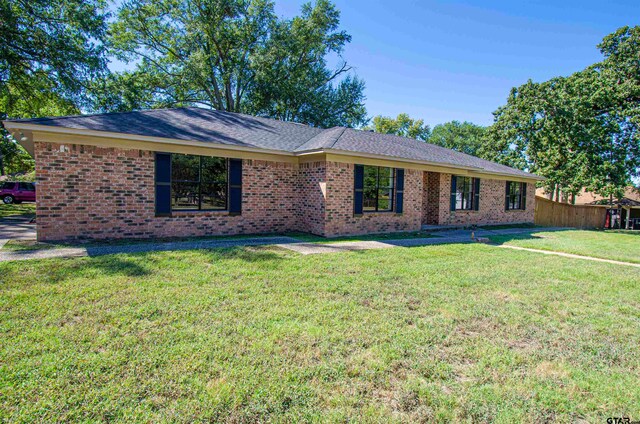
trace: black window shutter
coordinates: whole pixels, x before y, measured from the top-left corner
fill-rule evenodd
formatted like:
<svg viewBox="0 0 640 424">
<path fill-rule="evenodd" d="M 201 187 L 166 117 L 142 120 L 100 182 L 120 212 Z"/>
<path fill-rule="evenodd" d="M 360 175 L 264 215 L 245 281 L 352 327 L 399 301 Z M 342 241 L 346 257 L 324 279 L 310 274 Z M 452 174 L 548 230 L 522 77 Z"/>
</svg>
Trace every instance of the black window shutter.
<svg viewBox="0 0 640 424">
<path fill-rule="evenodd" d="M 242 208 L 242 159 L 229 159 L 229 215 L 240 215 Z"/>
<path fill-rule="evenodd" d="M 509 206 L 510 190 L 510 182 L 508 181 L 506 181 L 505 198 L 505 210 L 509 210 Z"/>
<path fill-rule="evenodd" d="M 171 155 L 167 153 L 155 153 L 155 211 L 157 216 L 169 216 L 171 213 Z"/>
<path fill-rule="evenodd" d="M 355 165 L 354 168 L 354 215 L 357 216 L 362 215 L 363 211 L 363 198 L 364 176 L 364 165 Z"/>
<path fill-rule="evenodd" d="M 404 180 L 404 169 L 396 168 L 396 191 L 395 208 L 397 214 L 403 214 L 403 202 Z"/>
<path fill-rule="evenodd" d="M 455 212 L 456 208 L 456 191 L 457 193 L 456 184 L 456 176 L 452 175 L 451 179 L 451 183 L 450 210 Z"/>
<path fill-rule="evenodd" d="M 523 183 L 525 182 L 521 183 L 521 188 L 522 198 L 521 207 L 523 210 L 526 209 L 526 205 L 527 187 L 527 183 Z"/>
<path fill-rule="evenodd" d="M 477 211 L 479 210 L 480 190 L 480 178 L 475 178 L 474 181 L 474 198 L 473 203 L 474 201 L 473 208 L 476 212 Z"/>
</svg>

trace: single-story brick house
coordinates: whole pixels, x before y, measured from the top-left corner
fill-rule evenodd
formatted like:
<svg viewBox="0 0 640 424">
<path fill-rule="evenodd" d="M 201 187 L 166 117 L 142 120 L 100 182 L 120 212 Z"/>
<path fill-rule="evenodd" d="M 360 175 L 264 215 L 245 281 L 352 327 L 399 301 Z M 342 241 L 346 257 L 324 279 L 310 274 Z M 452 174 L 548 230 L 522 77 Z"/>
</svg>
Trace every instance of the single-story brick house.
<svg viewBox="0 0 640 424">
<path fill-rule="evenodd" d="M 502 165 L 409 138 L 338 127 L 326 129 L 239 114 L 194 108 L 177 108 L 118 113 L 4 121 L 5 126 L 35 158 L 37 182 L 37 239 L 44 241 L 58 240 L 223 235 L 301 231 L 329 237 L 333 236 L 420 230 L 423 225 L 533 223 L 535 183 L 541 177 Z"/>
</svg>

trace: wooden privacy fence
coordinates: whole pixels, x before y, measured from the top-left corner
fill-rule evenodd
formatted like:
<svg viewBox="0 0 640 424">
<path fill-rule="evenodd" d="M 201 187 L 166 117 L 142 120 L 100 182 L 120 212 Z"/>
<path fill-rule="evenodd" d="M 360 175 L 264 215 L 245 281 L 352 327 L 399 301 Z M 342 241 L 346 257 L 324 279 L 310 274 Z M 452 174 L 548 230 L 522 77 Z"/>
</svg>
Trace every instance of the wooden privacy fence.
<svg viewBox="0 0 640 424">
<path fill-rule="evenodd" d="M 601 228 L 604 226 L 606 214 L 606 208 L 602 207 L 586 205 L 576 205 L 559 203 L 536 195 L 535 211 L 534 220 L 535 224 L 545 226 L 573 227 L 578 228 Z"/>
</svg>

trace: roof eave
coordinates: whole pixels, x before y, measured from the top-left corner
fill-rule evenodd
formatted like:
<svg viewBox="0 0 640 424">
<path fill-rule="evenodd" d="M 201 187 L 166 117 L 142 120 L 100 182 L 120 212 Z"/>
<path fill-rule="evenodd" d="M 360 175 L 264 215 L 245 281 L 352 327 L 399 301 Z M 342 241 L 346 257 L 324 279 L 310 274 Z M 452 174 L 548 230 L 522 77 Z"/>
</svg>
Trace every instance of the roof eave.
<svg viewBox="0 0 640 424">
<path fill-rule="evenodd" d="M 202 141 L 193 141 L 178 139 L 124 133 L 60 127 L 27 123 L 7 121 L 2 121 L 6 128 L 11 132 L 29 133 L 36 132 L 62 134 L 78 135 L 102 138 L 108 138 L 135 141 L 142 141 L 163 144 L 174 144 L 222 149 L 233 151 L 264 153 L 287 156 L 296 156 L 293 152 L 283 150 L 267 149 L 256 147 L 239 146 L 228 144 L 220 143 L 214 140 L 206 142 Z"/>
<path fill-rule="evenodd" d="M 534 174 L 526 173 L 526 175 L 517 174 L 505 172 L 501 172 L 489 171 L 483 168 L 466 166 L 445 162 L 437 162 L 406 158 L 388 155 L 381 155 L 359 152 L 337 149 L 321 148 L 319 149 L 312 149 L 306 151 L 296 152 L 296 156 L 301 156 L 322 153 L 332 153 L 354 157 L 360 157 L 372 159 L 388 160 L 429 166 L 446 167 L 490 175 L 528 179 L 538 181 L 543 181 L 547 178 Z"/>
<path fill-rule="evenodd" d="M 193 141 L 160 137 L 123 133 L 41 125 L 17 121 L 2 121 L 5 128 L 14 134 L 23 134 L 15 138 L 24 143 L 33 142 L 32 133 L 37 132 L 77 135 L 96 137 L 149 142 L 161 144 L 175 144 L 209 148 L 223 149 L 233 151 L 264 153 L 286 156 L 302 156 L 321 153 L 346 155 L 346 156 L 385 160 L 430 166 L 445 167 L 464 170 L 483 174 L 543 181 L 546 178 L 533 174 L 522 175 L 518 174 L 489 171 L 483 168 L 466 166 L 445 162 L 436 162 L 386 155 L 374 154 L 329 148 L 322 148 L 293 152 L 252 147 L 238 146 L 220 143 L 213 140 L 209 142 Z"/>
</svg>

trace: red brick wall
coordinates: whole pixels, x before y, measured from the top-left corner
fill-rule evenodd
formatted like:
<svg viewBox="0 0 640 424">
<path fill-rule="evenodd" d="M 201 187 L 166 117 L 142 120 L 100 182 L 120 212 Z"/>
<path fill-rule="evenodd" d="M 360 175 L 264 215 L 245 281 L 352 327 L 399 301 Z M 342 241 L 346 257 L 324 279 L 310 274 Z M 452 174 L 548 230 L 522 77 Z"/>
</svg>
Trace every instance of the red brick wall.
<svg viewBox="0 0 640 424">
<path fill-rule="evenodd" d="M 422 223 L 431 222 L 443 225 L 458 225 L 533 222 L 535 184 L 528 184 L 527 211 L 504 211 L 504 181 L 481 179 L 480 211 L 449 211 L 450 175 L 405 169 L 404 213 L 366 213 L 358 217 L 353 217 L 353 187 L 354 165 L 334 162 L 316 162 L 297 165 L 285 163 L 257 160 L 243 160 L 243 210 L 240 216 L 231 216 L 225 212 L 174 212 L 172 217 L 155 217 L 154 153 L 149 151 L 106 148 L 69 144 L 65 145 L 36 142 L 35 147 L 36 173 L 38 182 L 37 203 L 37 227 L 39 240 L 56 240 L 195 236 L 269 233 L 301 231 L 328 236 L 348 235 L 419 230 Z"/>
<path fill-rule="evenodd" d="M 299 231 L 312 233 L 318 235 L 324 235 L 325 225 L 325 193 L 323 193 L 323 188 L 326 192 L 326 162 L 300 163 L 298 171 L 298 182 L 296 187 L 298 196 L 296 212 L 296 221 L 295 229 Z"/>
<path fill-rule="evenodd" d="M 440 174 L 433 172 L 423 172 L 423 185 L 424 189 L 423 198 L 423 216 L 422 223 L 429 225 L 438 225 L 441 205 L 440 202 Z M 446 205 L 441 206 L 446 208 Z"/>
<path fill-rule="evenodd" d="M 326 213 L 325 235 L 329 237 L 334 236 L 373 233 L 382 233 L 406 231 L 416 231 L 420 229 L 422 214 L 422 172 L 413 170 L 405 169 L 405 186 L 404 193 L 403 214 L 399 215 L 392 212 L 370 213 L 365 212 L 362 216 L 353 217 L 354 164 L 327 162 L 327 190 Z"/>
<path fill-rule="evenodd" d="M 154 202 L 154 153 L 149 151 L 102 148 L 90 146 L 35 143 L 36 173 L 38 182 L 36 223 L 39 240 L 91 239 L 220 235 L 281 232 L 290 231 L 297 219 L 295 209 L 295 186 L 297 179 L 297 168 L 292 164 L 251 160 L 243 161 L 243 210 L 241 216 L 230 216 L 225 212 L 174 212 L 173 217 L 155 217 Z"/>
<path fill-rule="evenodd" d="M 533 223 L 534 219 L 535 197 L 535 183 L 527 183 L 527 191 L 526 210 L 505 211 L 505 180 L 481 178 L 480 188 L 479 211 L 450 211 L 451 174 L 439 174 L 439 212 L 438 225 L 475 225 L 521 223 Z"/>
</svg>

